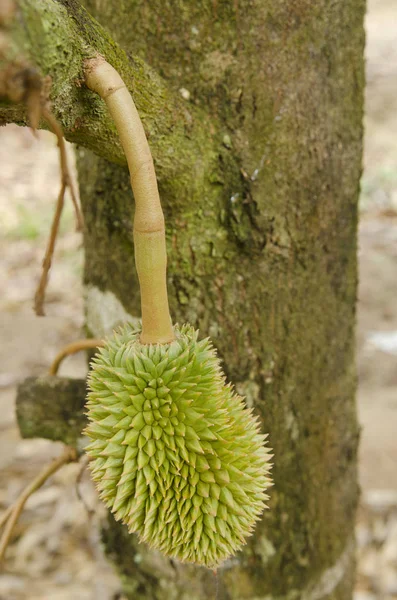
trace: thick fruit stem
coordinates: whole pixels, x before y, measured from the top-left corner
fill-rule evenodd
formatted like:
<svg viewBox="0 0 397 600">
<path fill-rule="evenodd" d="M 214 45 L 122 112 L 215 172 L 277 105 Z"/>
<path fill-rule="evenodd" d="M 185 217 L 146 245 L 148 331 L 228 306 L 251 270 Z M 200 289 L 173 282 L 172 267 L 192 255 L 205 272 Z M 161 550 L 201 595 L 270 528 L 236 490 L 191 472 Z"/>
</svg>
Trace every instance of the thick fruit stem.
<svg viewBox="0 0 397 600">
<path fill-rule="evenodd" d="M 122 79 L 115 69 L 100 56 L 86 61 L 86 85 L 104 100 L 113 118 L 128 162 L 130 177 L 136 205 L 134 223 L 135 262 L 139 278 L 141 295 L 142 325 L 141 343 L 147 344 L 172 342 L 174 335 L 169 309 L 166 282 L 166 250 L 164 217 L 161 206 L 152 156 L 140 118 L 131 96 Z"/>
</svg>

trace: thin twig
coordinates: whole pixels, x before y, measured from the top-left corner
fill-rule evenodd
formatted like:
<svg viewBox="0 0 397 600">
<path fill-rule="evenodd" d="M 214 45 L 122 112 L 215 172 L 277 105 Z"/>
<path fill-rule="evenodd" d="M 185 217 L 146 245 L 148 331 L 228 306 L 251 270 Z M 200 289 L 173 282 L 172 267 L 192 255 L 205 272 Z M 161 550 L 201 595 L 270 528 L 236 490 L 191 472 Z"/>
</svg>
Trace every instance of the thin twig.
<svg viewBox="0 0 397 600">
<path fill-rule="evenodd" d="M 48 280 L 48 274 L 51 267 L 52 259 L 56 241 L 61 216 L 64 204 L 64 196 L 66 187 L 66 183 L 62 180 L 61 188 L 58 197 L 54 216 L 51 228 L 50 236 L 43 262 L 43 268 L 39 284 L 35 296 L 34 306 L 36 315 L 40 316 L 44 316 L 44 304 L 45 292 Z"/>
<path fill-rule="evenodd" d="M 13 530 L 28 498 L 46 482 L 48 478 L 61 468 L 64 465 L 70 462 L 77 460 L 77 454 L 75 449 L 67 447 L 61 456 L 55 460 L 49 465 L 43 469 L 41 473 L 24 489 L 16 501 L 13 505 L 8 517 L 4 531 L 0 541 L 0 562 L 3 560 L 6 550 L 11 538 Z"/>
<path fill-rule="evenodd" d="M 4 75 L 3 90 L 8 99 L 14 102 L 24 102 L 28 113 L 28 120 L 35 136 L 41 116 L 47 121 L 51 129 L 57 138 L 59 150 L 61 178 L 61 185 L 49 240 L 44 260 L 42 273 L 35 297 L 35 311 L 38 316 L 44 316 L 44 300 L 45 292 L 48 281 L 48 275 L 51 265 L 61 214 L 63 208 L 65 191 L 69 187 L 76 216 L 76 227 L 78 231 L 83 229 L 83 218 L 80 210 L 73 178 L 69 170 L 67 151 L 62 128 L 47 105 L 47 101 L 50 83 L 47 77 L 43 79 L 36 68 L 25 64 L 21 61 L 14 61 L 9 64 Z M 12 2 L 0 8 L 0 20 L 3 25 L 4 17 L 7 21 Z"/>
<path fill-rule="evenodd" d="M 44 316 L 44 303 L 45 293 L 48 281 L 48 275 L 50 270 L 58 232 L 60 220 L 64 204 L 64 199 L 66 188 L 70 189 L 73 204 L 75 209 L 76 217 L 76 229 L 80 231 L 83 227 L 83 221 L 82 214 L 79 207 L 73 179 L 70 174 L 68 163 L 66 147 L 62 129 L 59 123 L 49 109 L 44 106 L 41 112 L 42 115 L 48 123 L 51 129 L 57 138 L 60 156 L 61 180 L 61 186 L 57 202 L 48 244 L 43 262 L 43 268 L 40 280 L 35 296 L 35 301 L 34 306 L 37 316 Z"/>
<path fill-rule="evenodd" d="M 80 468 L 76 478 L 75 485 L 76 494 L 78 499 L 83 505 L 87 513 L 89 518 L 90 518 L 95 514 L 95 510 L 89 507 L 82 494 L 80 489 L 80 485 L 82 480 L 83 475 L 88 465 L 89 461 L 89 457 L 86 455 L 84 455 L 80 462 Z"/>
<path fill-rule="evenodd" d="M 82 339 L 67 345 L 58 353 L 53 362 L 49 370 L 49 375 L 56 375 L 62 362 L 64 358 L 72 354 L 74 354 L 82 350 L 85 350 L 93 348 L 102 347 L 104 344 L 103 340 L 92 338 L 87 339 Z"/>
<path fill-rule="evenodd" d="M 10 505 L 4 512 L 1 516 L 0 519 L 0 530 L 9 518 L 11 514 L 13 509 L 13 505 Z"/>
<path fill-rule="evenodd" d="M 70 173 L 70 170 L 68 166 L 68 160 L 66 146 L 62 128 L 55 117 L 48 108 L 43 107 L 42 112 L 43 117 L 48 123 L 51 129 L 57 138 L 60 155 L 61 179 L 70 190 L 76 216 L 76 229 L 80 232 L 83 228 L 83 218 L 79 206 L 73 178 Z"/>
</svg>

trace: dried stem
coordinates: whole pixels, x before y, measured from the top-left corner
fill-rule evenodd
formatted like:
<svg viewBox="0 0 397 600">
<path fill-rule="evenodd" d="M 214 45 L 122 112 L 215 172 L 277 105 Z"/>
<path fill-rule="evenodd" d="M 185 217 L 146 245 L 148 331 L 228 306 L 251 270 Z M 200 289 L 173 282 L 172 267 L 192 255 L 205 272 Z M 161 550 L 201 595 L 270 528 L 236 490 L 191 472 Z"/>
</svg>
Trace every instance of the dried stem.
<svg viewBox="0 0 397 600">
<path fill-rule="evenodd" d="M 82 339 L 65 346 L 57 355 L 54 360 L 49 370 L 49 375 L 56 375 L 63 360 L 68 356 L 76 353 L 80 351 L 100 347 L 104 345 L 104 343 L 101 339 L 90 338 L 88 339 Z"/>
<path fill-rule="evenodd" d="M 77 230 L 81 230 L 83 226 L 83 220 L 79 207 L 73 179 L 70 174 L 68 164 L 66 147 L 61 126 L 48 108 L 44 107 L 42 110 L 42 115 L 50 126 L 58 141 L 60 156 L 61 180 L 61 186 L 57 201 L 56 208 L 51 228 L 50 236 L 43 262 L 43 268 L 40 280 L 35 296 L 35 301 L 34 305 L 35 311 L 38 316 L 44 316 L 44 305 L 45 293 L 48 281 L 48 275 L 50 270 L 58 232 L 60 220 L 64 204 L 64 199 L 66 188 L 69 187 L 76 214 L 76 224 Z"/>
<path fill-rule="evenodd" d="M 64 204 L 64 198 L 66 187 L 66 183 L 62 182 L 61 188 L 58 197 L 54 216 L 51 228 L 50 236 L 42 266 L 43 266 L 41 277 L 39 283 L 35 296 L 34 306 L 36 315 L 40 316 L 44 316 L 44 303 L 45 293 L 48 281 L 48 274 L 51 267 L 52 259 L 56 241 L 61 216 Z"/>
<path fill-rule="evenodd" d="M 13 510 L 13 505 L 10 505 L 4 512 L 1 516 L 0 519 L 0 529 L 6 523 L 10 516 Z"/>
<path fill-rule="evenodd" d="M 80 462 L 80 468 L 76 478 L 75 486 L 76 492 L 77 497 L 84 507 L 87 513 L 89 518 L 90 518 L 95 514 L 95 510 L 89 507 L 82 494 L 80 489 L 80 485 L 82 480 L 83 475 L 89 463 L 89 459 L 88 455 L 84 455 Z"/>
<path fill-rule="evenodd" d="M 42 110 L 42 116 L 48 123 L 51 129 L 57 138 L 60 155 L 61 179 L 62 183 L 64 182 L 69 189 L 74 207 L 76 216 L 76 229 L 80 232 L 83 228 L 83 218 L 79 206 L 73 178 L 70 173 L 68 162 L 67 151 L 62 128 L 55 117 L 48 108 L 44 107 Z"/>
<path fill-rule="evenodd" d="M 164 217 L 161 206 L 152 156 L 139 115 L 129 92 L 117 71 L 100 56 L 86 62 L 86 84 L 104 100 L 114 120 L 127 159 L 135 202 L 134 235 L 135 259 L 140 285 L 141 295 L 142 327 L 141 342 L 145 344 L 160 343 L 168 343 L 175 338 L 169 311 L 166 281 L 166 250 Z"/>
<path fill-rule="evenodd" d="M 61 214 L 63 209 L 65 190 L 69 187 L 76 216 L 76 230 L 83 230 L 83 219 L 79 206 L 74 182 L 69 170 L 67 152 L 62 128 L 46 104 L 48 95 L 48 80 L 42 78 L 38 70 L 21 60 L 10 61 L 2 71 L 0 79 L 0 95 L 16 103 L 24 103 L 28 114 L 28 120 L 35 135 L 41 116 L 47 121 L 51 129 L 57 138 L 59 150 L 61 178 L 61 186 L 52 225 L 50 237 L 43 262 L 43 270 L 35 296 L 34 308 L 38 316 L 44 316 L 44 300 L 48 279 L 48 275 L 51 265 Z M 9 21 L 9 15 L 13 14 L 14 3 L 8 1 L 3 5 L 0 0 L 0 26 Z M 0 55 L 2 55 L 2 39 L 0 39 Z M 4 42 L 6 48 L 8 39 Z"/>
<path fill-rule="evenodd" d="M 6 511 L 1 520 L 1 524 L 7 523 L 0 541 L 0 562 L 3 560 L 6 550 L 11 538 L 13 530 L 28 498 L 44 484 L 48 478 L 61 468 L 65 464 L 77 460 L 77 454 L 74 449 L 67 447 L 61 456 L 55 460 L 49 465 L 43 469 L 41 473 L 24 489 L 14 504 Z"/>
</svg>

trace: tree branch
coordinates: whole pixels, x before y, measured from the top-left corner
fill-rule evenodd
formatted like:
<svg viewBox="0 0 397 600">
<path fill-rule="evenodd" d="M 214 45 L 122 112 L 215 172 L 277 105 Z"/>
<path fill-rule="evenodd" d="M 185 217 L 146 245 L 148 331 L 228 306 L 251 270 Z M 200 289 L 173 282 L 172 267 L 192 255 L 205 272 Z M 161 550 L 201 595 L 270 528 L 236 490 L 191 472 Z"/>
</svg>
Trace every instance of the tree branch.
<svg viewBox="0 0 397 600">
<path fill-rule="evenodd" d="M 9 31 L 10 47 L 7 53 L 9 60 L 18 59 L 41 70 L 42 75 L 52 77 L 51 92 L 52 109 L 63 128 L 66 139 L 84 146 L 112 161 L 122 164 L 126 163 L 114 124 L 108 115 L 104 102 L 84 86 L 83 61 L 99 52 L 120 74 L 133 97 L 149 138 L 159 180 L 186 176 L 195 164 L 204 166 L 203 148 L 214 144 L 215 127 L 210 124 L 209 117 L 169 90 L 162 79 L 140 59 L 128 56 L 76 0 L 19 0 L 17 15 Z M 4 101 L 0 106 L 0 122 L 26 123 L 25 107 L 10 104 Z"/>
</svg>

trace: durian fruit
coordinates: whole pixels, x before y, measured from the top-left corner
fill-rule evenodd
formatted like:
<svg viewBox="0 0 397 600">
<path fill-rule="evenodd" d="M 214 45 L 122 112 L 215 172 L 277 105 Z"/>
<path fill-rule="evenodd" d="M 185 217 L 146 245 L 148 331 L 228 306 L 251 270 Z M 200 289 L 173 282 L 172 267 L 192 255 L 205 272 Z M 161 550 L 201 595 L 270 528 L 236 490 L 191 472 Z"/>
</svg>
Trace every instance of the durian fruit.
<svg viewBox="0 0 397 600">
<path fill-rule="evenodd" d="M 122 521 L 145 542 L 169 556 L 213 568 L 242 547 L 265 507 L 266 491 L 269 486 L 270 455 L 257 421 L 241 399 L 226 382 L 214 349 L 208 339 L 198 341 L 198 334 L 191 325 L 173 326 L 169 312 L 166 279 L 166 250 L 164 221 L 151 154 L 142 124 L 130 94 L 118 73 L 99 55 L 86 62 L 86 84 L 103 98 L 115 122 L 129 167 L 135 202 L 134 233 L 135 260 L 140 284 L 142 316 L 142 331 L 127 325 L 110 337 L 94 360 L 89 377 L 88 411 L 89 423 L 86 432 L 92 441 L 87 448 L 92 473 L 101 497 L 117 518 Z"/>
<path fill-rule="evenodd" d="M 208 338 L 198 342 L 198 333 L 191 325 L 175 326 L 175 340 L 169 344 L 143 345 L 140 341 L 140 331 L 127 324 L 110 337 L 94 359 L 89 377 L 88 415 L 90 421 L 85 433 L 93 440 L 86 449 L 90 459 L 90 468 L 101 497 L 117 519 L 122 521 L 145 542 L 168 556 L 213 568 L 242 547 L 265 507 L 266 491 L 269 485 L 270 454 L 264 443 L 266 436 L 259 433 L 258 423 L 241 399 L 225 381 L 216 353 Z"/>
<path fill-rule="evenodd" d="M 198 341 L 198 332 L 189 325 L 175 328 L 176 340 L 169 344 L 144 345 L 139 342 L 140 331 L 127 324 L 110 338 L 94 359 L 89 377 L 88 414 L 90 422 L 85 433 L 93 440 L 86 450 L 91 459 L 90 468 L 101 497 L 117 519 L 122 521 L 146 543 L 179 560 L 214 567 L 241 548 L 263 510 L 267 498 L 266 491 L 270 484 L 269 471 L 269 453 L 264 444 L 265 436 L 260 434 L 258 424 L 242 400 L 225 381 L 214 349 L 208 339 Z"/>
</svg>

